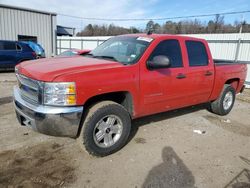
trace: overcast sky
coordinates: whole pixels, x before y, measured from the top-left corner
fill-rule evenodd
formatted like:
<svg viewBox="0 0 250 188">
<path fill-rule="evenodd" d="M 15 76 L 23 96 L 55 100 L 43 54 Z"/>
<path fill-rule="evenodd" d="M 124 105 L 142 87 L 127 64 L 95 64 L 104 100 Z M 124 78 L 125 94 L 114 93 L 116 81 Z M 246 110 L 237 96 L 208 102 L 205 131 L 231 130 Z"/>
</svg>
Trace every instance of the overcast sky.
<svg viewBox="0 0 250 188">
<path fill-rule="evenodd" d="M 64 14 L 83 17 L 108 18 L 151 18 L 168 17 L 215 13 L 234 11 L 250 10 L 250 0 L 174 0 L 76 0 L 78 1 L 70 0 L 37 0 L 39 1 L 31 0 L 0 0 L 0 3 L 5 4 L 53 12 L 58 13 L 57 22 L 60 25 L 78 28 L 78 29 L 83 27 L 89 23 L 96 24 L 109 24 L 110 22 L 88 20 L 84 20 L 62 16 L 59 14 Z M 112 22 L 117 25 L 128 27 L 133 26 L 141 28 L 145 27 L 147 21 L 133 21 L 123 22 Z M 236 20 L 241 21 L 243 16 L 246 21 L 250 22 L 250 13 L 246 13 L 242 15 L 225 16 L 225 21 L 233 23 Z M 206 21 L 212 18 L 201 18 L 200 21 Z M 164 21 L 158 22 L 163 23 Z"/>
</svg>

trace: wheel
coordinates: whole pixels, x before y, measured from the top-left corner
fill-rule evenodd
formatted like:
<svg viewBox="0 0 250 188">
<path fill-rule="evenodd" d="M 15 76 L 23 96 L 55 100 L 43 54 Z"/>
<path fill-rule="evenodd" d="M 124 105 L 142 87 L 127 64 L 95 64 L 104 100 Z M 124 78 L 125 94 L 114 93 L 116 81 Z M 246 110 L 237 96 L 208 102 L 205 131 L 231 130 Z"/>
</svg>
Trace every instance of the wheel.
<svg viewBox="0 0 250 188">
<path fill-rule="evenodd" d="M 117 151 L 123 147 L 126 143 L 129 136 L 130 131 L 131 127 L 131 119 L 129 114 L 127 110 L 121 105 L 117 103 L 110 101 L 104 101 L 96 104 L 89 108 L 88 112 L 83 124 L 82 128 L 81 133 L 78 139 L 81 145 L 84 145 L 88 153 L 95 156 L 105 156 L 113 153 Z"/>
<path fill-rule="evenodd" d="M 220 95 L 218 99 L 212 102 L 211 101 L 210 108 L 211 112 L 212 112 L 219 115 L 226 115 L 232 110 L 235 100 L 236 91 L 235 90 L 231 85 L 226 84 L 223 89 L 223 90 Z"/>
</svg>

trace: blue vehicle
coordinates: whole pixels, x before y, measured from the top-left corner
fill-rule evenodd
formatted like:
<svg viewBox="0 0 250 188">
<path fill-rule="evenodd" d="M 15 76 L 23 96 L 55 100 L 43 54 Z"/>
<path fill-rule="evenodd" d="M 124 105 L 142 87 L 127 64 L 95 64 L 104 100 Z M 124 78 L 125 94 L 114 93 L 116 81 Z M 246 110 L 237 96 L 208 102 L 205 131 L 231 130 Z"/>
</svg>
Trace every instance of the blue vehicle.
<svg viewBox="0 0 250 188">
<path fill-rule="evenodd" d="M 29 60 L 37 59 L 37 55 L 35 51 L 26 43 L 25 42 L 13 41 L 0 40 L 0 68 L 1 70 L 10 69 L 14 69 L 15 66 L 19 63 Z"/>
<path fill-rule="evenodd" d="M 43 48 L 37 43 L 30 41 L 26 41 L 28 42 L 23 42 L 29 45 L 35 52 L 37 56 L 37 58 L 45 58 L 45 52 Z"/>
</svg>

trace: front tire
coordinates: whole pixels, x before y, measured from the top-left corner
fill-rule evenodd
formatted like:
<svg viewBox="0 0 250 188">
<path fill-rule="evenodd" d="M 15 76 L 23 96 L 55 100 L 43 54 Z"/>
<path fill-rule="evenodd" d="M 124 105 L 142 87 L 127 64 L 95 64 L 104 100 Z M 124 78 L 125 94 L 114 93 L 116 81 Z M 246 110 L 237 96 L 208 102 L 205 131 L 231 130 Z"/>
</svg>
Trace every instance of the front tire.
<svg viewBox="0 0 250 188">
<path fill-rule="evenodd" d="M 235 100 L 236 91 L 235 90 L 231 85 L 226 84 L 223 89 L 223 90 L 220 95 L 218 99 L 212 102 L 211 101 L 210 107 L 209 109 L 214 113 L 220 115 L 226 115 L 232 110 Z"/>
<path fill-rule="evenodd" d="M 129 114 L 127 110 L 121 105 L 112 101 L 104 101 L 96 104 L 89 108 L 88 112 L 83 124 L 80 136 L 79 137 L 80 144 L 85 146 L 85 148 L 89 154 L 96 156 L 105 156 L 113 153 L 117 151 L 123 147 L 126 143 L 130 133 L 131 125 L 131 119 Z"/>
</svg>

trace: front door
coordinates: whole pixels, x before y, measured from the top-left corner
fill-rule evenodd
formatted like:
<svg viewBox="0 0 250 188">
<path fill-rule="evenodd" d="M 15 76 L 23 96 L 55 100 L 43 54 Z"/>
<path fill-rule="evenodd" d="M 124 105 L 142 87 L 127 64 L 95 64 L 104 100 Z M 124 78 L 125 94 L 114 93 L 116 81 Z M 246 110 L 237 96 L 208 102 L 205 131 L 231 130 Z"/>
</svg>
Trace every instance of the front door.
<svg viewBox="0 0 250 188">
<path fill-rule="evenodd" d="M 140 78 L 141 102 L 143 107 L 142 110 L 142 114 L 145 115 L 165 111 L 176 108 L 179 108 L 187 105 L 188 99 L 185 92 L 188 86 L 188 80 L 186 76 L 186 69 L 185 69 L 181 51 L 181 46 L 179 40 L 175 39 L 166 39 L 168 40 L 161 41 L 155 48 L 147 61 L 152 61 L 154 57 L 160 55 L 167 56 L 170 61 L 170 67 L 166 68 L 150 70 L 147 68 L 146 63 L 141 63 L 140 74 Z"/>
</svg>

